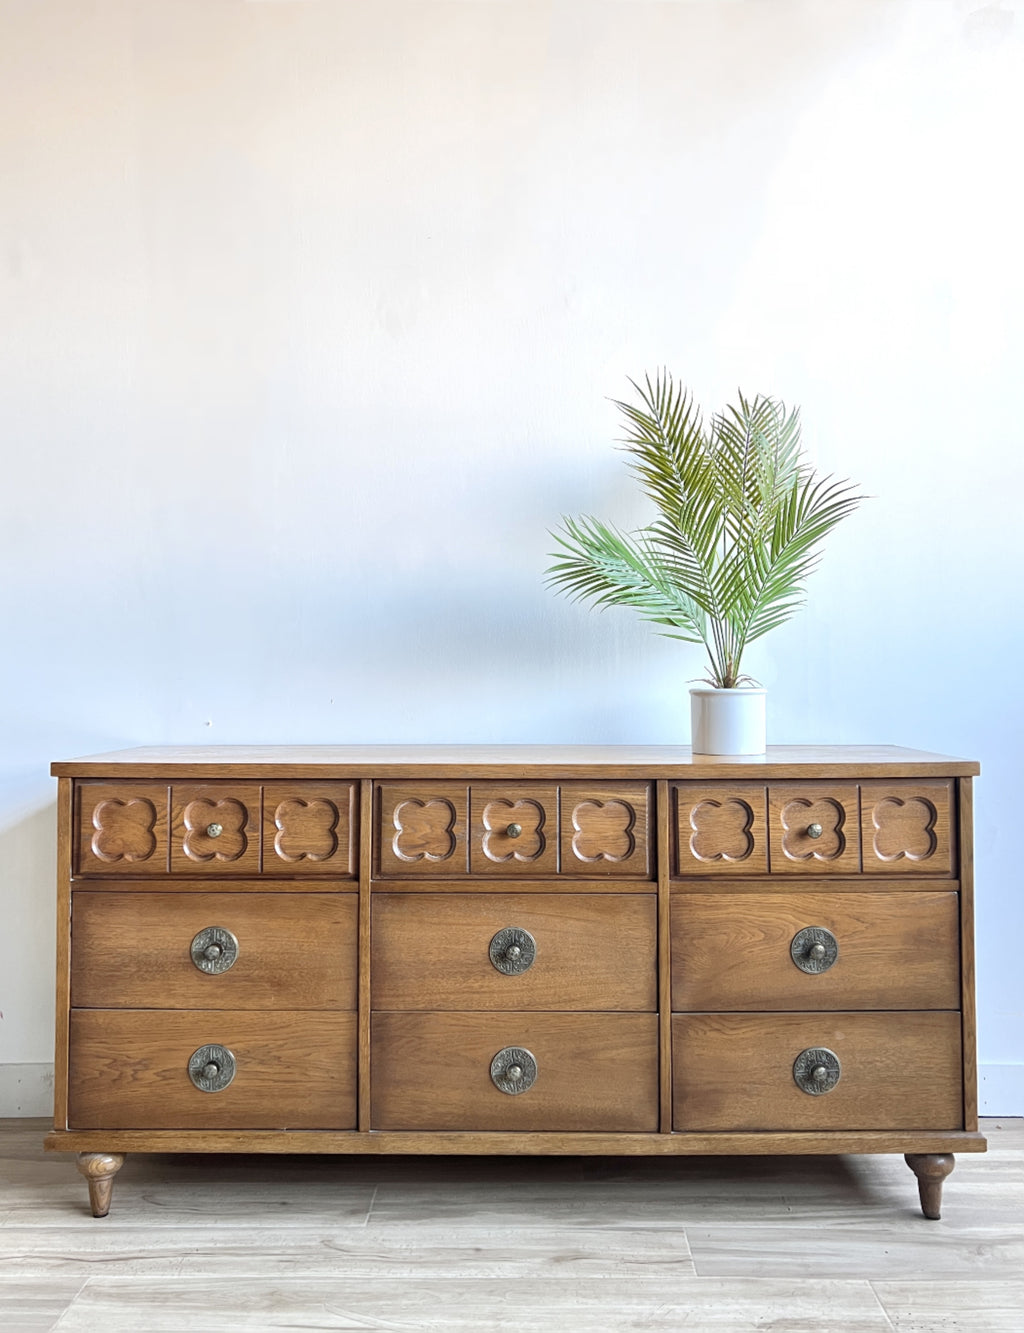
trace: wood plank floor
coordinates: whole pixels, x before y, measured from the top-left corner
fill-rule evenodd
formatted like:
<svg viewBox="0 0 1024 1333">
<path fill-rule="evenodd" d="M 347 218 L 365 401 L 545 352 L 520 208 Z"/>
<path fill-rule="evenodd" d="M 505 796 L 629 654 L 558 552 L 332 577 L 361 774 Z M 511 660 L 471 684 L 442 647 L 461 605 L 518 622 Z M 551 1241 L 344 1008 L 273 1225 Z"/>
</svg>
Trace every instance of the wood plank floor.
<svg viewBox="0 0 1024 1333">
<path fill-rule="evenodd" d="M 694 1159 L 130 1157 L 116 1180 L 111 1217 L 99 1221 L 88 1216 L 86 1188 L 70 1156 L 43 1153 L 44 1121 L 0 1121 L 0 1328 L 5 1333 L 222 1333 L 277 1329 L 498 1330 L 614 1333 L 618 1330 L 769 1330 L 779 1333 L 1024 1333 L 1024 1120 L 988 1121 L 989 1154 L 962 1156 L 946 1184 L 942 1222 L 927 1222 L 918 1212 L 916 1182 L 900 1157 Z"/>
</svg>

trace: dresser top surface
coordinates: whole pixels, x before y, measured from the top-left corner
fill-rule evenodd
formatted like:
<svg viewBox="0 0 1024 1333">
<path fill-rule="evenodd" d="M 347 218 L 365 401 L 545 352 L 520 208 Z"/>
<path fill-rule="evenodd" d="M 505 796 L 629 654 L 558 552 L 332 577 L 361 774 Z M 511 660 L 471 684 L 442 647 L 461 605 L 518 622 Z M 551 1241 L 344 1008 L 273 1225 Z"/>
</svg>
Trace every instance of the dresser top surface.
<svg viewBox="0 0 1024 1333">
<path fill-rule="evenodd" d="M 688 746 L 650 745 L 435 744 L 391 745 L 233 745 L 138 747 L 52 763 L 53 776 L 87 778 L 167 777 L 238 778 L 281 777 L 296 778 L 371 777 L 385 779 L 412 776 L 438 778 L 573 778 L 716 779 L 858 777 L 956 777 L 977 775 L 980 766 L 974 761 L 889 745 L 771 745 L 764 756 L 717 756 L 694 754 Z"/>
</svg>

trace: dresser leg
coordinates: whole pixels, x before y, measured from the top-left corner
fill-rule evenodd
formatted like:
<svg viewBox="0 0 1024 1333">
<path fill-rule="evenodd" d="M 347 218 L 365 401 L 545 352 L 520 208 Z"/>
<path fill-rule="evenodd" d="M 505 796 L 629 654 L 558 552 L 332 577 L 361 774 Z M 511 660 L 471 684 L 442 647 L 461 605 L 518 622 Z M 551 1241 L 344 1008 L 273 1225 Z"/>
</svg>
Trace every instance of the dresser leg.
<svg viewBox="0 0 1024 1333">
<path fill-rule="evenodd" d="M 90 1205 L 93 1217 L 104 1217 L 109 1213 L 114 1177 L 123 1165 L 125 1159 L 123 1154 L 89 1153 L 79 1153 L 76 1165 L 88 1182 Z"/>
<path fill-rule="evenodd" d="M 921 1208 L 924 1216 L 931 1220 L 938 1220 L 941 1215 L 941 1200 L 943 1181 L 953 1170 L 955 1163 L 954 1154 L 905 1154 L 905 1160 L 918 1179 Z"/>
</svg>

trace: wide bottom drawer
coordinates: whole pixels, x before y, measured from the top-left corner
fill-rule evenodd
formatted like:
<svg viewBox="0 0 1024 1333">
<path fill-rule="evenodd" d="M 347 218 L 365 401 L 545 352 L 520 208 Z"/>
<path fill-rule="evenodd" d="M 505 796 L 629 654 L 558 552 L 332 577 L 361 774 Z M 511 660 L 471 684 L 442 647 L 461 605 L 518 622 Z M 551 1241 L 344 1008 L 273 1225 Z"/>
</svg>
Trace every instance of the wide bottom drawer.
<svg viewBox="0 0 1024 1333">
<path fill-rule="evenodd" d="M 72 1010 L 69 1067 L 69 1128 L 236 1129 L 351 1129 L 356 1125 L 356 1019 L 354 1013 L 118 1010 Z"/>
<path fill-rule="evenodd" d="M 372 1127 L 383 1130 L 576 1131 L 652 1132 L 658 1129 L 658 1027 L 656 1014 L 470 1013 L 415 1013 L 381 1012 L 372 1016 Z"/>
<path fill-rule="evenodd" d="M 959 1129 L 963 1124 L 960 1014 L 946 1011 L 893 1013 L 695 1014 L 673 1016 L 674 1129 L 681 1131 Z"/>
</svg>

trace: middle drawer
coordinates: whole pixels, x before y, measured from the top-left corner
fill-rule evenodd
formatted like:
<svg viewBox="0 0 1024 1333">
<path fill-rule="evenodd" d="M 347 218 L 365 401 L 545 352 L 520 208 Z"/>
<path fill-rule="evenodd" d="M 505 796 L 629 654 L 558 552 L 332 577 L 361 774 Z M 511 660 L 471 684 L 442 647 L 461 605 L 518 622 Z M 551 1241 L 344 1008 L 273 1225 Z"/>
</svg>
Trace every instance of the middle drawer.
<svg viewBox="0 0 1024 1333">
<path fill-rule="evenodd" d="M 372 1004 L 374 1009 L 415 1010 L 497 1010 L 654 1011 L 657 1007 L 657 914 L 655 894 L 530 893 L 505 895 L 461 893 L 407 894 L 375 891 L 372 910 Z"/>
<path fill-rule="evenodd" d="M 192 1009 L 216 1010 L 269 1009 L 355 1010 L 357 999 L 357 893 L 314 894 L 241 892 L 109 892 L 77 890 L 73 894 L 72 927 L 71 1004 L 77 1008 Z"/>
</svg>

